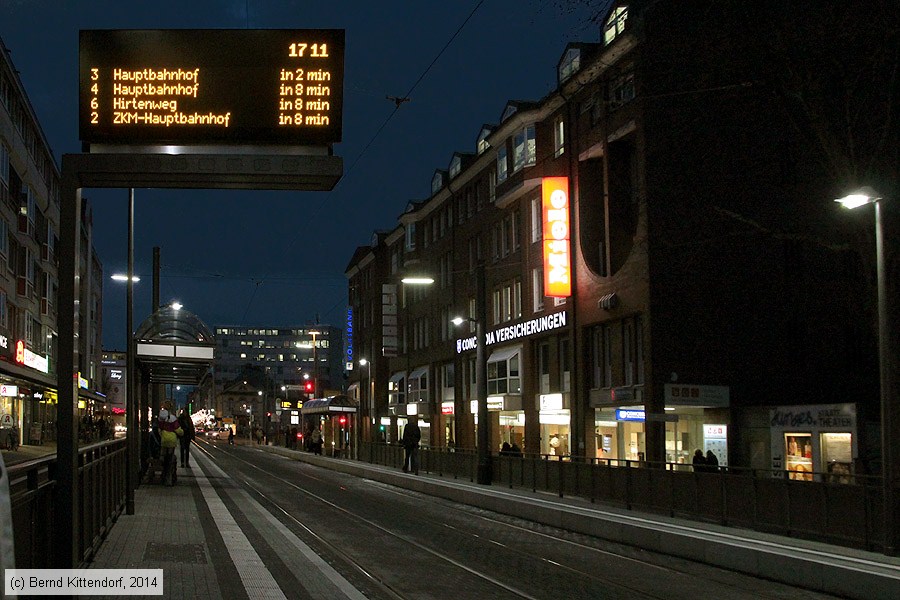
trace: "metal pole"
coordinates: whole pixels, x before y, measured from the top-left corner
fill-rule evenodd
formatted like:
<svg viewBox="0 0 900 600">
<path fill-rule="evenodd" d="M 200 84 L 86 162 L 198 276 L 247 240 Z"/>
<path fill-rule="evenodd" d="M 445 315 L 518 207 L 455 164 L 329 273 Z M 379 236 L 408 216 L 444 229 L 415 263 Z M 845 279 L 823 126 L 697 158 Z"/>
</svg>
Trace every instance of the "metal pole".
<svg viewBox="0 0 900 600">
<path fill-rule="evenodd" d="M 489 416 L 487 404 L 487 354 L 485 336 L 485 327 L 487 315 L 485 293 L 485 268 L 483 263 L 479 263 L 475 269 L 476 283 L 475 301 L 476 306 L 476 395 L 478 406 L 477 484 L 491 485 L 492 475 Z"/>
<path fill-rule="evenodd" d="M 892 437 L 892 414 L 890 380 L 890 332 L 888 320 L 888 302 L 880 200 L 874 200 L 875 219 L 878 332 L 880 391 L 882 439 L 882 460 L 884 553 L 893 556 L 897 553 L 898 549 L 895 513 L 894 492 L 894 441 Z"/>
<path fill-rule="evenodd" d="M 135 396 L 134 367 L 135 354 L 133 340 L 134 249 L 134 188 L 129 188 L 127 236 L 127 273 L 126 296 L 126 361 L 128 371 L 126 385 L 126 428 L 127 432 L 126 489 L 126 514 L 131 515 L 135 514 L 134 492 L 136 485 L 136 475 L 139 471 L 139 453 L 137 423 L 137 404 Z"/>
<path fill-rule="evenodd" d="M 160 247 L 153 247 L 153 274 L 151 314 L 155 314 L 160 307 Z M 151 419 L 157 417 L 159 413 L 161 404 L 161 398 L 163 395 L 163 384 L 151 383 Z"/>
</svg>

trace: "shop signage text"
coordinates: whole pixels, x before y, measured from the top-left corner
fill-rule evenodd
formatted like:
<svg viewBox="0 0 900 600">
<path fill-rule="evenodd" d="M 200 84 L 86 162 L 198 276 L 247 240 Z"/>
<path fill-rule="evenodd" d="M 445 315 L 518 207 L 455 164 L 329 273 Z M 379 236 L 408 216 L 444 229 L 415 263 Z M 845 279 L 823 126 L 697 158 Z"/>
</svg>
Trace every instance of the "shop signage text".
<svg viewBox="0 0 900 600">
<path fill-rule="evenodd" d="M 562 311 L 513 325 L 504 327 L 487 333 L 485 337 L 486 346 L 509 341 L 565 327 L 567 323 L 567 313 Z M 457 353 L 473 350 L 477 348 L 477 338 L 473 337 L 458 339 L 456 343 Z"/>
<path fill-rule="evenodd" d="M 14 385 L 0 385 L 0 396 L 9 397 L 17 397 L 19 393 L 18 386 Z"/>
<path fill-rule="evenodd" d="M 780 407 L 770 412 L 770 426 L 775 428 L 790 429 L 840 429 L 845 430 L 855 428 L 855 421 L 856 417 L 855 406 L 851 404 L 843 405 L 828 405 Z"/>
<path fill-rule="evenodd" d="M 645 421 L 645 410 L 625 409 L 616 409 L 616 421 L 630 421 L 641 422 Z"/>
<path fill-rule="evenodd" d="M 16 346 L 16 362 L 44 373 L 49 373 L 49 362 L 46 357 L 36 354 L 25 347 L 24 341 L 18 340 Z"/>
<path fill-rule="evenodd" d="M 544 280 L 544 294 L 549 297 L 567 297 L 571 295 L 570 239 L 569 228 L 568 177 L 543 177 L 542 182 L 542 193 Z"/>
<path fill-rule="evenodd" d="M 352 307 L 348 307 L 347 312 L 347 325 L 346 329 L 347 343 L 346 359 L 347 367 L 347 371 L 352 370 L 354 358 L 353 341 L 353 311 Z"/>
</svg>

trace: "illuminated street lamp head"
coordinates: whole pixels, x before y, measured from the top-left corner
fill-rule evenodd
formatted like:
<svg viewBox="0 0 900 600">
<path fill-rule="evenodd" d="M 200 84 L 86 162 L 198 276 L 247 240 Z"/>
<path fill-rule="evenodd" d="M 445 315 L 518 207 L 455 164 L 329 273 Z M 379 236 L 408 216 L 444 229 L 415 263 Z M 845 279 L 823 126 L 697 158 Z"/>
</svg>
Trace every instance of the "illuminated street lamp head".
<svg viewBox="0 0 900 600">
<path fill-rule="evenodd" d="M 127 282 L 128 278 L 127 274 L 113 274 L 111 277 L 112 280 L 119 282 Z M 135 283 L 140 281 L 140 277 L 134 275 L 131 279 Z"/>
<path fill-rule="evenodd" d="M 461 325 L 464 321 L 465 320 L 461 317 L 454 317 L 451 321 L 451 323 L 457 326 Z"/>
<path fill-rule="evenodd" d="M 401 282 L 405 284 L 416 285 L 429 285 L 434 283 L 434 279 L 430 277 L 422 276 L 409 276 L 401 279 Z"/>
<path fill-rule="evenodd" d="M 369 363 L 368 362 L 366 358 L 360 358 L 359 361 L 359 365 L 364 366 L 365 366 Z"/>
<path fill-rule="evenodd" d="M 176 301 L 175 301 L 171 304 L 171 307 L 175 310 L 179 310 L 184 307 L 183 306 L 180 302 Z"/>
<path fill-rule="evenodd" d="M 261 395 L 262 397 L 263 393 L 262 391 L 258 391 L 257 393 L 260 397 Z"/>
<path fill-rule="evenodd" d="M 882 199 L 875 190 L 868 186 L 864 186 L 853 193 L 841 198 L 834 200 L 845 208 L 852 209 L 868 204 L 874 203 Z"/>
</svg>

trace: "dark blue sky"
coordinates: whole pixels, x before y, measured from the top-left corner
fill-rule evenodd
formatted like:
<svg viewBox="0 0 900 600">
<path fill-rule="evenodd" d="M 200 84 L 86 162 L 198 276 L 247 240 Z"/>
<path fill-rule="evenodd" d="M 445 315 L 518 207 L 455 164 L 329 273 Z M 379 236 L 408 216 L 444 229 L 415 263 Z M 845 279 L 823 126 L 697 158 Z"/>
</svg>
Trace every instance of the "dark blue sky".
<svg viewBox="0 0 900 600">
<path fill-rule="evenodd" d="M 161 301 L 179 300 L 209 325 L 298 326 L 315 320 L 342 327 L 347 295 L 343 272 L 356 246 L 367 244 L 374 229 L 391 228 L 409 200 L 427 198 L 434 168 L 447 168 L 454 151 L 472 152 L 481 124 L 497 122 L 507 100 L 538 100 L 555 87 L 555 66 L 568 41 L 597 41 L 598 35 L 583 13 L 572 13 L 553 0 L 486 0 L 366 152 L 360 154 L 395 107 L 385 96 L 401 96 L 407 92 L 479 2 L 475 0 L 449 2 L 415 1 L 299 2 L 287 0 L 193 1 L 0 0 L 0 30 L 56 158 L 81 151 L 77 128 L 78 29 L 283 28 L 341 28 L 346 30 L 343 139 L 334 152 L 345 159 L 345 175 L 334 191 L 326 193 L 169 190 L 136 190 L 135 272 L 143 278 L 135 290 L 135 325 L 150 313 L 152 247 L 162 247 Z M 125 289 L 107 277 L 126 268 L 127 190 L 85 190 L 94 210 L 94 244 L 105 268 L 103 348 L 125 348 Z"/>
</svg>

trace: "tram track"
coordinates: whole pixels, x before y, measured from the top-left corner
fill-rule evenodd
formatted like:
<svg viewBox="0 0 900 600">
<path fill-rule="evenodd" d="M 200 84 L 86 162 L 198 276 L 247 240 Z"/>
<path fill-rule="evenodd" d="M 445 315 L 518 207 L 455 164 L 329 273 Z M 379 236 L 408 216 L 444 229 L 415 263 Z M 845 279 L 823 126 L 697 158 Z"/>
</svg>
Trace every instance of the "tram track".
<svg viewBox="0 0 900 600">
<path fill-rule="evenodd" d="M 444 551 L 435 549 L 341 506 L 297 484 L 230 452 L 221 452 L 282 485 L 286 485 L 323 504 L 343 515 L 426 553 L 439 560 L 452 565 L 519 598 L 536 598 L 531 594 L 488 574 L 468 566 L 449 556 Z M 441 524 L 456 535 L 475 539 L 480 543 L 490 543 L 527 561 L 536 561 L 567 573 L 569 577 L 574 576 L 617 591 L 625 596 L 648 598 L 671 598 L 671 595 L 661 595 L 648 590 L 646 586 L 640 587 L 591 571 L 558 562 L 546 556 L 501 542 L 479 533 L 464 530 L 446 523 Z M 469 507 L 460 507 L 446 501 L 442 506 L 462 514 L 469 518 L 474 517 L 498 527 L 510 528 L 519 533 L 529 534 L 609 557 L 635 564 L 643 572 L 649 568 L 671 577 L 698 578 L 697 574 L 683 571 L 538 531 L 473 512 Z M 358 571 L 392 598 L 404 598 L 403 594 L 371 569 L 357 560 L 298 520 L 276 500 L 260 490 L 263 486 L 246 477 L 242 482 L 264 501 L 286 517 L 353 568 Z M 754 597 L 782 598 L 784 594 L 768 594 L 758 589 L 753 590 L 717 579 L 716 584 L 730 589 L 736 593 Z M 362 479 L 380 490 L 400 496 L 412 502 L 420 501 L 423 495 Z M 324 483 L 330 483 L 309 473 L 300 472 L 296 474 Z M 414 517 L 423 523 L 434 524 L 430 520 Z M 529 547 L 524 542 L 518 546 Z M 393 509 L 385 505 L 385 511 Z"/>
</svg>

